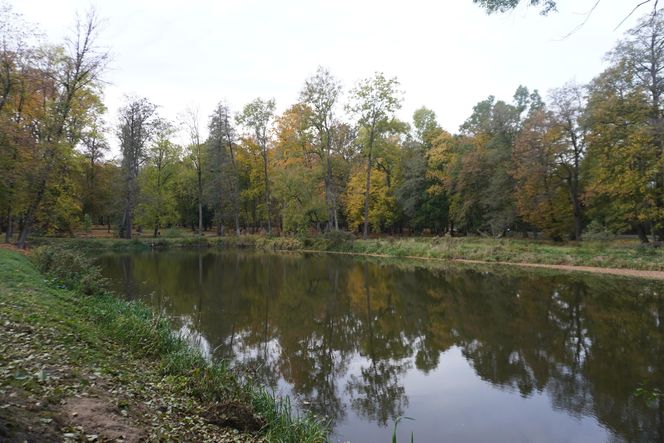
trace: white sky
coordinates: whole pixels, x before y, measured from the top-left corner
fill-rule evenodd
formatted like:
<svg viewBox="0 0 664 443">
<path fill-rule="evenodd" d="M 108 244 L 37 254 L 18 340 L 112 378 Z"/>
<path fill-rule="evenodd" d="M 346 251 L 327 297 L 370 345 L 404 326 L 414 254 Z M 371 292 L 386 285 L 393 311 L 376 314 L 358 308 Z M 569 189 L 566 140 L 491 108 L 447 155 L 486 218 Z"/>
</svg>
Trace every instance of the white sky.
<svg viewBox="0 0 664 443">
<path fill-rule="evenodd" d="M 219 100 L 226 99 L 235 112 L 255 97 L 276 98 L 279 112 L 295 102 L 305 78 L 314 73 L 318 64 L 328 67 L 348 91 L 357 80 L 378 71 L 399 78 L 406 97 L 399 117 L 411 121 L 412 112 L 423 104 L 435 111 L 442 126 L 454 133 L 470 114 L 474 104 L 490 95 L 509 101 L 519 84 L 545 92 L 570 80 L 586 83 L 604 68 L 603 56 L 641 14 L 649 12 L 646 8 L 614 32 L 614 28 L 631 10 L 638 0 L 603 0 L 585 25 L 566 39 L 560 39 L 580 24 L 596 0 L 559 0 L 559 12 L 542 18 L 536 9 L 520 8 L 509 14 L 489 16 L 470 0 L 287 0 L 7 0 L 27 20 L 38 24 L 52 42 L 59 42 L 71 28 L 76 11 L 84 13 L 92 4 L 106 21 L 100 44 L 109 48 L 113 59 L 105 78 L 109 83 L 105 93 L 109 121 L 113 123 L 125 94 L 143 96 L 161 106 L 161 115 L 174 119 L 188 106 L 198 106 L 202 118 L 208 115 Z"/>
</svg>

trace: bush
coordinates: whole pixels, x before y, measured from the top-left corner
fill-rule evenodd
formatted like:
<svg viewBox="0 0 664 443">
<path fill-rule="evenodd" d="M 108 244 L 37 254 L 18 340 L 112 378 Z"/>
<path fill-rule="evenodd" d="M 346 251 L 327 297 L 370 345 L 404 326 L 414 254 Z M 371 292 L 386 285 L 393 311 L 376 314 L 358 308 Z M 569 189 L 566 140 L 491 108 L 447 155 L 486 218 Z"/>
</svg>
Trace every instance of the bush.
<svg viewBox="0 0 664 443">
<path fill-rule="evenodd" d="M 37 248 L 31 254 L 31 258 L 39 270 L 53 280 L 59 285 L 68 289 L 76 290 L 88 295 L 93 295 L 105 293 L 107 286 L 99 268 L 93 264 L 91 260 L 83 254 L 77 251 L 63 247 L 50 245 Z"/>
<path fill-rule="evenodd" d="M 90 233 L 91 232 L 92 224 L 92 220 L 89 214 L 86 213 L 83 218 L 83 226 L 86 233 Z"/>
<path fill-rule="evenodd" d="M 343 243 L 355 240 L 355 235 L 351 232 L 339 230 L 333 230 L 326 232 L 323 236 L 329 243 L 329 247 L 336 247 L 342 245 Z"/>
<path fill-rule="evenodd" d="M 594 220 L 587 226 L 583 233 L 582 239 L 586 240 L 597 241 L 610 240 L 616 237 L 614 233 L 610 231 L 607 227 L 598 222 L 599 221 Z"/>
<path fill-rule="evenodd" d="M 258 237 L 255 242 L 256 249 L 263 250 L 298 250 L 302 249 L 303 245 L 299 239 L 292 237 Z"/>
</svg>

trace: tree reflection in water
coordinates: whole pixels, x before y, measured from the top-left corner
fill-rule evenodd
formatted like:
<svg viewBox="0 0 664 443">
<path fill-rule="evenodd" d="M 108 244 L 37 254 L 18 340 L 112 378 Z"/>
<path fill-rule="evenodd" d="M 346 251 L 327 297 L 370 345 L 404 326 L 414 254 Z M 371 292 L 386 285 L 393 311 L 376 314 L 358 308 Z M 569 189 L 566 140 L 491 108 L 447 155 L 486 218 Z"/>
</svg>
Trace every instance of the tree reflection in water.
<svg viewBox="0 0 664 443">
<path fill-rule="evenodd" d="M 664 387 L 664 337 L 662 288 L 659 284 L 573 274 L 507 270 L 491 272 L 461 267 L 422 268 L 415 265 L 386 265 L 381 262 L 320 255 L 273 255 L 243 252 L 177 251 L 162 253 L 109 256 L 100 259 L 105 273 L 128 298 L 140 298 L 173 317 L 176 328 L 192 328 L 214 351 L 213 357 L 228 359 L 250 367 L 266 383 L 277 390 L 281 379 L 297 397 L 300 407 L 329 418 L 335 424 L 346 420 L 349 406 L 354 414 L 384 427 L 409 409 L 408 393 L 403 382 L 406 375 L 414 373 L 429 374 L 439 367 L 442 353 L 453 347 L 459 348 L 480 379 L 501 390 L 527 398 L 544 393 L 552 403 L 552 411 L 563 410 L 576 417 L 593 416 L 620 441 L 664 441 L 663 408 L 661 398 L 649 403 L 633 394 L 640 385 Z"/>
</svg>

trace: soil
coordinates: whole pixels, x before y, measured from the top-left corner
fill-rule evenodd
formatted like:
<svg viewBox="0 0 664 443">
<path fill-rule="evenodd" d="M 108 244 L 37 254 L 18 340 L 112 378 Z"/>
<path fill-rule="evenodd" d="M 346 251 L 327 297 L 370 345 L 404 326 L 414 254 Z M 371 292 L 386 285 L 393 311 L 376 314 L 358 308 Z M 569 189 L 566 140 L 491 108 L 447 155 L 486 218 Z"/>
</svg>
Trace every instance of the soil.
<svg viewBox="0 0 664 443">
<path fill-rule="evenodd" d="M 244 432 L 254 433 L 260 431 L 266 424 L 262 418 L 256 416 L 247 405 L 237 402 L 227 402 L 212 406 L 208 410 L 205 416 L 209 423 L 225 428 L 232 428 Z"/>
<path fill-rule="evenodd" d="M 126 410 L 115 407 L 108 398 L 80 397 L 74 397 L 67 400 L 62 408 L 73 428 L 82 428 L 86 435 L 94 435 L 102 441 L 115 441 L 120 440 L 126 443 L 137 443 L 145 436 L 138 423 L 131 423 L 135 420 L 121 414 L 127 414 Z"/>
</svg>

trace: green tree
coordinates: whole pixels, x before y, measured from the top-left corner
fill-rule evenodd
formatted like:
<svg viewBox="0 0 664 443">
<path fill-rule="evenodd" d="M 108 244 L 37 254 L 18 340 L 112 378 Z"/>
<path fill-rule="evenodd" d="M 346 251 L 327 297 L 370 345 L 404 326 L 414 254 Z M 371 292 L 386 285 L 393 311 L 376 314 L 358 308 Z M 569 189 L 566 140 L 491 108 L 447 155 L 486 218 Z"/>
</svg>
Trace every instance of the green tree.
<svg viewBox="0 0 664 443">
<path fill-rule="evenodd" d="M 555 89 L 551 95 L 551 103 L 562 144 L 562 149 L 557 150 L 559 171 L 568 194 L 574 222 L 574 239 L 581 240 L 583 225 L 584 210 L 582 201 L 583 189 L 582 165 L 586 152 L 586 146 L 587 132 L 584 120 L 585 106 L 582 86 L 573 83 L 569 83 L 561 88 Z"/>
<path fill-rule="evenodd" d="M 106 134 L 107 132 L 106 124 L 102 118 L 105 108 L 100 104 L 96 112 L 90 112 L 90 120 L 81 134 L 81 151 L 86 161 L 85 168 L 85 186 L 82 198 L 82 207 L 83 213 L 89 215 L 92 220 L 99 220 L 106 211 L 104 206 L 109 202 L 104 198 L 107 188 L 102 187 L 98 176 L 100 168 L 106 154 L 110 149 Z"/>
<path fill-rule="evenodd" d="M 231 112 L 227 104 L 220 102 L 215 108 L 209 119 L 209 138 L 207 143 L 210 160 L 210 169 L 214 177 L 213 200 L 219 205 L 219 210 L 223 211 L 223 196 L 227 193 L 230 197 L 230 202 L 236 234 L 240 235 L 240 179 L 237 161 L 237 137 L 236 130 L 232 123 Z M 223 218 L 221 212 L 218 216 L 220 223 Z"/>
<path fill-rule="evenodd" d="M 271 123 L 274 117 L 274 113 L 276 106 L 274 98 L 266 101 L 259 98 L 246 105 L 243 109 L 242 113 L 237 116 L 237 122 L 247 128 L 252 134 L 254 143 L 258 147 L 263 165 L 264 200 L 267 222 L 267 228 L 268 234 L 271 234 L 270 188 L 268 167 L 269 159 L 270 137 L 269 131 Z"/>
<path fill-rule="evenodd" d="M 327 206 L 327 179 L 323 180 L 323 189 L 321 189 L 321 175 L 326 176 L 326 168 L 321 168 L 320 164 L 326 164 L 325 152 L 321 157 L 319 141 L 317 137 L 318 131 L 310 126 L 310 108 L 303 104 L 295 104 L 277 119 L 276 138 L 274 153 L 274 195 L 280 203 L 283 229 L 289 232 L 307 233 L 313 225 L 320 230 L 323 224 L 330 225 L 329 210 L 332 206 Z"/>
<path fill-rule="evenodd" d="M 316 130 L 316 153 L 321 157 L 321 164 L 324 169 L 325 204 L 327 208 L 327 217 L 326 230 L 338 230 L 339 226 L 338 220 L 337 193 L 333 185 L 333 162 L 332 158 L 334 145 L 332 132 L 334 128 L 334 111 L 341 91 L 341 87 L 338 81 L 327 69 L 319 67 L 315 75 L 305 81 L 305 85 L 300 94 L 300 101 L 310 109 L 306 114 L 310 125 Z"/>
<path fill-rule="evenodd" d="M 98 20 L 94 14 L 90 12 L 85 21 L 77 21 L 74 36 L 68 39 L 64 47 L 44 50 L 43 69 L 31 70 L 47 86 L 39 89 L 41 108 L 38 120 L 32 120 L 33 129 L 39 136 L 35 145 L 33 172 L 27 195 L 27 202 L 17 245 L 22 248 L 26 246 L 27 238 L 35 222 L 35 218 L 47 193 L 49 185 L 53 183 L 55 173 L 71 156 L 77 140 L 67 136 L 81 132 L 72 126 L 78 119 L 72 117 L 72 112 L 86 112 L 85 106 L 77 106 L 84 95 L 92 93 L 106 65 L 107 54 L 95 46 L 98 30 Z"/>
<path fill-rule="evenodd" d="M 146 163 L 140 174 L 141 195 L 137 210 L 139 223 L 153 226 L 153 237 L 157 237 L 162 226 L 171 224 L 177 221 L 175 196 L 173 190 L 173 186 L 178 169 L 181 155 L 181 148 L 171 141 L 176 131 L 173 124 L 163 119 L 156 119 L 154 123 L 154 133 L 151 145 L 147 148 L 146 157 Z"/>
<path fill-rule="evenodd" d="M 554 115 L 545 109 L 539 109 L 526 119 L 523 129 L 516 139 L 513 154 L 514 167 L 512 173 L 516 181 L 515 193 L 517 208 L 524 220 L 543 230 L 547 236 L 556 240 L 562 240 L 573 228 L 571 205 L 565 191 L 564 180 L 568 177 L 566 166 L 559 161 L 568 147 L 563 140 L 562 131 Z"/>
<path fill-rule="evenodd" d="M 389 129 L 390 124 L 394 117 L 394 112 L 401 108 L 401 93 L 398 89 L 399 84 L 396 78 L 386 78 L 383 73 L 378 72 L 372 77 L 360 81 L 351 92 L 351 102 L 347 108 L 357 119 L 357 123 L 362 132 L 361 137 L 363 149 L 363 153 L 366 158 L 366 175 L 364 195 L 363 234 L 364 238 L 368 238 L 370 196 L 371 192 L 371 175 L 373 167 L 373 161 L 374 149 L 378 141 Z"/>
<path fill-rule="evenodd" d="M 427 158 L 436 139 L 441 136 L 444 132 L 437 122 L 435 112 L 423 107 L 415 111 L 413 118 L 413 132 L 403 145 L 400 154 L 400 174 L 395 194 L 398 204 L 408 219 L 411 227 L 420 230 L 428 228 L 440 233 L 448 227 L 448 197 L 446 192 L 427 192 L 434 184 L 427 172 L 428 165 Z"/>
<path fill-rule="evenodd" d="M 657 199 L 655 183 L 658 172 L 656 152 L 652 148 L 652 132 L 647 124 L 651 110 L 647 97 L 638 86 L 633 72 L 628 65 L 621 63 L 606 70 L 592 82 L 589 88 L 588 111 L 588 155 L 585 163 L 590 175 L 587 199 L 592 206 L 593 217 L 613 230 L 619 231 L 629 227 L 634 228 L 643 244 L 648 242 L 647 234 L 657 216 L 656 203 Z"/>
</svg>

